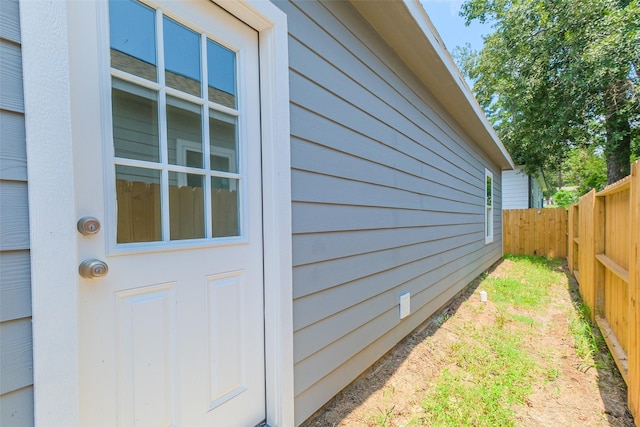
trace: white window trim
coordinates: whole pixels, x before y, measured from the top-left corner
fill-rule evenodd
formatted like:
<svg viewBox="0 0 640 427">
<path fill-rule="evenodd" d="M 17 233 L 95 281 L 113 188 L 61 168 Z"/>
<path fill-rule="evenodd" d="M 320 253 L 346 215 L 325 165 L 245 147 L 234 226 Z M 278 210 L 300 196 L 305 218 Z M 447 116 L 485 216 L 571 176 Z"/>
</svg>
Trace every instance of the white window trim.
<svg viewBox="0 0 640 427">
<path fill-rule="evenodd" d="M 176 139 L 177 153 L 177 165 L 186 166 L 187 154 L 188 151 L 202 153 L 202 144 L 197 142 L 178 138 Z M 213 156 L 224 157 L 229 161 L 229 165 L 236 165 L 236 151 L 228 148 L 220 147 L 212 147 L 212 152 L 209 154 Z M 178 186 L 184 186 L 187 184 L 187 176 L 181 173 L 178 177 Z"/>
<path fill-rule="evenodd" d="M 32 288 L 35 422 L 36 426 L 58 425 L 79 426 L 79 391 L 77 253 L 75 223 L 78 217 L 75 209 L 69 25 L 82 14 L 85 6 L 67 1 L 38 1 L 20 0 L 21 33 L 28 161 Z M 273 427 L 294 425 L 292 284 L 289 101 L 287 16 L 271 3 L 258 0 L 241 0 L 233 2 L 213 0 L 259 32 L 262 132 L 265 311 L 267 422 Z"/>
<path fill-rule="evenodd" d="M 494 186 L 495 188 L 494 180 L 492 172 L 485 168 L 484 181 L 484 194 L 485 218 L 484 226 L 485 238 L 485 244 L 493 243 L 494 239 Z M 488 203 L 487 196 L 487 178 L 491 178 L 491 204 Z"/>
</svg>

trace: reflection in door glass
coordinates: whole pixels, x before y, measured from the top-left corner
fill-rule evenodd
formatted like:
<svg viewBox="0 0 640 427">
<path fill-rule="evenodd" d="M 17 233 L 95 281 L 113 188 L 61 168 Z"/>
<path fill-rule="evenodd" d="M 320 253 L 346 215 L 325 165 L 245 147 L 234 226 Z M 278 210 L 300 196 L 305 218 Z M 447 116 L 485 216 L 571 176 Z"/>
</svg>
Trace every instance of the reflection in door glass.
<svg viewBox="0 0 640 427">
<path fill-rule="evenodd" d="M 202 159 L 199 164 L 187 164 L 188 160 L 193 162 L 193 158 L 187 158 L 187 151 L 203 152 L 202 145 L 202 122 L 201 107 L 197 105 L 172 97 L 167 97 L 167 142 L 169 154 L 169 163 L 176 165 L 203 168 Z"/>
<path fill-rule="evenodd" d="M 235 53 L 230 50 L 211 40 L 207 40 L 207 50 L 208 90 L 208 99 L 213 102 L 232 108 L 236 108 L 236 85 L 235 76 L 236 74 Z"/>
<path fill-rule="evenodd" d="M 111 0 L 109 4 L 111 52 L 111 67 L 154 81 L 157 81 L 156 62 L 155 11 L 139 2 L 128 0 Z"/>
<path fill-rule="evenodd" d="M 239 198 L 239 180 L 235 179 L 227 178 L 212 177 L 211 194 L 212 192 L 212 215 L 213 237 L 219 237 L 236 236 L 240 235 L 238 202 Z"/>
<path fill-rule="evenodd" d="M 167 86 L 177 89 L 195 96 L 201 96 L 200 73 L 200 36 L 196 33 L 169 18 L 164 17 L 164 42 L 165 64 L 166 71 L 165 76 Z"/>
<path fill-rule="evenodd" d="M 175 240 L 201 238 L 205 238 L 204 217 L 204 203 L 203 176 L 194 174 L 171 172 L 169 174 L 169 204 L 170 232 L 171 240 Z"/>
<path fill-rule="evenodd" d="M 160 181 L 161 172 L 157 170 L 119 165 L 116 165 L 117 232 L 117 242 L 122 243 L 162 241 Z"/>
<path fill-rule="evenodd" d="M 225 172 L 238 173 L 238 168 L 237 161 L 238 155 L 237 132 L 237 125 L 236 127 L 237 118 L 211 109 L 209 115 L 210 149 L 211 154 L 214 159 L 211 163 L 211 170 L 215 170 Z"/>
<path fill-rule="evenodd" d="M 158 111 L 157 92 L 113 78 L 112 96 L 113 134 L 114 152 L 116 157 L 154 162 L 158 162 L 160 148 L 158 126 Z"/>
</svg>

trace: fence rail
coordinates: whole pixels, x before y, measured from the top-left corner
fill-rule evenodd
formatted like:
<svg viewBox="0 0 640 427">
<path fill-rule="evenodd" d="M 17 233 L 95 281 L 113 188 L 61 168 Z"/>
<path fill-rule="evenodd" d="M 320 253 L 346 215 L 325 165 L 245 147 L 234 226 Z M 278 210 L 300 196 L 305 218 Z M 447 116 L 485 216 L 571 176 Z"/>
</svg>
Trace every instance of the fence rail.
<svg viewBox="0 0 640 427">
<path fill-rule="evenodd" d="M 640 219 L 640 160 L 632 164 L 632 175 L 598 192 L 592 191 L 580 198 L 578 203 L 570 207 L 568 223 L 569 243 L 568 264 L 578 282 L 583 300 L 590 308 L 594 319 L 600 328 L 619 369 L 627 384 L 629 407 L 636 420 L 640 418 Z"/>
<path fill-rule="evenodd" d="M 503 252 L 516 255 L 533 255 L 546 256 L 552 258 L 567 258 L 567 210 L 563 209 L 516 209 L 503 211 Z"/>
</svg>

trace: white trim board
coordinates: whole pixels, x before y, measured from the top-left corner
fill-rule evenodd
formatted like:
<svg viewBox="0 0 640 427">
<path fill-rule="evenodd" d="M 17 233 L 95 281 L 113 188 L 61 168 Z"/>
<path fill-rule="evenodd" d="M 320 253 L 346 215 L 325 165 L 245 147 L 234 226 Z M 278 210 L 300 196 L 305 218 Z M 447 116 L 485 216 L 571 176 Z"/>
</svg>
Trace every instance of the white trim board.
<svg viewBox="0 0 640 427">
<path fill-rule="evenodd" d="M 77 2 L 71 10 L 69 2 L 20 0 L 28 165 L 31 247 L 34 360 L 34 413 L 36 426 L 79 426 L 79 394 L 77 254 L 75 223 L 77 216 L 74 199 L 73 122 L 70 75 L 69 26 L 83 12 Z M 214 1 L 259 32 L 262 138 L 264 255 L 267 423 L 273 427 L 294 425 L 291 211 L 288 55 L 287 16 L 271 3 L 258 0 Z"/>
</svg>

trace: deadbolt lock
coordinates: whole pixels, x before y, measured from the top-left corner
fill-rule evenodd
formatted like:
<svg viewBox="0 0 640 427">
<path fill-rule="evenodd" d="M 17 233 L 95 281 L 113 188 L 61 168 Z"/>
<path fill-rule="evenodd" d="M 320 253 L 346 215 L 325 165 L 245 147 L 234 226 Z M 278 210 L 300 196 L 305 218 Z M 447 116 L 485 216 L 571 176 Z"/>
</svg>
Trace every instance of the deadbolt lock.
<svg viewBox="0 0 640 427">
<path fill-rule="evenodd" d="M 90 236 L 98 233 L 101 227 L 99 220 L 93 217 L 88 216 L 80 219 L 77 224 L 77 228 L 80 233 L 85 236 Z"/>
<path fill-rule="evenodd" d="M 83 278 L 90 279 L 97 279 L 102 278 L 106 276 L 108 272 L 108 265 L 103 261 L 96 259 L 86 259 L 81 262 L 79 269 L 79 273 Z"/>
</svg>

